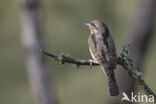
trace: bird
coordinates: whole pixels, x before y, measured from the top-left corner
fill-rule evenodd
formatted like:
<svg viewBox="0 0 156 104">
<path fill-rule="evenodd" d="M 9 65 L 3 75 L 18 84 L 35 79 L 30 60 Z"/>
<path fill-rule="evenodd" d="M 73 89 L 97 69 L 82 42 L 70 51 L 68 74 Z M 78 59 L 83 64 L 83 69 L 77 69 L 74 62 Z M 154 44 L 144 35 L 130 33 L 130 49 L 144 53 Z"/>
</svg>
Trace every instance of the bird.
<svg viewBox="0 0 156 104">
<path fill-rule="evenodd" d="M 89 49 L 93 60 L 91 61 L 94 61 L 100 64 L 101 67 L 106 76 L 106 78 L 108 82 L 108 94 L 111 96 L 115 96 L 119 95 L 119 89 L 116 80 L 114 70 L 116 68 L 117 64 L 117 55 L 115 45 L 113 40 L 111 36 L 107 26 L 102 22 L 98 20 L 94 20 L 90 22 L 85 24 L 89 27 L 90 33 L 90 34 L 88 38 Z"/>
</svg>

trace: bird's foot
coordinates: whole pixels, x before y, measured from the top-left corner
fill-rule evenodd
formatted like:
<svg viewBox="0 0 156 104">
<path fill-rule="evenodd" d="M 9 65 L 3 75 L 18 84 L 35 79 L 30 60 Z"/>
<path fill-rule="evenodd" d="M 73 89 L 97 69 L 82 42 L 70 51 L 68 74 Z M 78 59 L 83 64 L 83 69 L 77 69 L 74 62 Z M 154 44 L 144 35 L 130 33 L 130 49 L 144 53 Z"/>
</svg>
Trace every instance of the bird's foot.
<svg viewBox="0 0 156 104">
<path fill-rule="evenodd" d="M 92 68 L 92 64 L 95 63 L 97 63 L 97 61 L 91 59 L 89 60 L 90 64 L 90 70 Z"/>
</svg>

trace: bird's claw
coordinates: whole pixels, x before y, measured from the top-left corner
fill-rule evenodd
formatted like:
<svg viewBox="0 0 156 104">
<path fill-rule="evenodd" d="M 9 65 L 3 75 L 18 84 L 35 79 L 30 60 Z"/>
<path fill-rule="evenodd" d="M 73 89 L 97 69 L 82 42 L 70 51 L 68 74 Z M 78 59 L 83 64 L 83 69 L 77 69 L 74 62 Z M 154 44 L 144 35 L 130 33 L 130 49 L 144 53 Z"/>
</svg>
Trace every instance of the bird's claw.
<svg viewBox="0 0 156 104">
<path fill-rule="evenodd" d="M 92 69 L 93 62 L 94 63 L 96 63 L 96 61 L 90 59 L 89 61 L 90 63 L 90 69 Z"/>
</svg>

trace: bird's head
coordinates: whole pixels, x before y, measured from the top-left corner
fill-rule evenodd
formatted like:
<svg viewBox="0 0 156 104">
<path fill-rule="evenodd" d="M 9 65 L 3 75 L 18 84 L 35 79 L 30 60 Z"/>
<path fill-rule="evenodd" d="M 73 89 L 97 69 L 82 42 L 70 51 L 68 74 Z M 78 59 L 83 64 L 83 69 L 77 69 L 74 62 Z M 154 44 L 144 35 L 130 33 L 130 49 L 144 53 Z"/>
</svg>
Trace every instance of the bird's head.
<svg viewBox="0 0 156 104">
<path fill-rule="evenodd" d="M 98 20 L 94 20 L 89 23 L 84 24 L 87 25 L 89 27 L 91 34 L 100 34 L 98 33 L 102 34 L 108 32 L 109 32 L 107 26 L 102 22 Z"/>
</svg>

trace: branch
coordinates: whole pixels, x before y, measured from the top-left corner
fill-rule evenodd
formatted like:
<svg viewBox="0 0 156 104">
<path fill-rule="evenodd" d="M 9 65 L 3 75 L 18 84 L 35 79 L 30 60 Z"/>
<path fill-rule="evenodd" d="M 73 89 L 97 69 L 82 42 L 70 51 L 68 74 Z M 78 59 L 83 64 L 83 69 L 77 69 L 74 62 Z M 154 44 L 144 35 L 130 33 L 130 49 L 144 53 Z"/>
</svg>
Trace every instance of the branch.
<svg viewBox="0 0 156 104">
<path fill-rule="evenodd" d="M 95 62 L 91 62 L 90 60 L 82 60 L 72 57 L 68 55 L 60 54 L 58 55 L 44 51 L 45 50 L 40 50 L 42 53 L 53 58 L 57 61 L 61 63 L 60 64 L 68 63 L 78 65 L 76 66 L 85 65 L 91 66 L 90 65 L 94 66 L 98 66 L 99 64 Z"/>
<path fill-rule="evenodd" d="M 118 58 L 118 64 L 122 66 L 122 68 L 123 66 L 125 70 L 126 69 L 131 77 L 137 81 L 141 88 L 144 92 L 145 94 L 149 96 L 149 95 L 153 95 L 154 97 L 155 102 L 154 100 L 155 103 L 156 101 L 156 95 L 154 93 L 145 82 L 142 78 L 142 73 L 138 72 L 138 71 L 135 67 L 133 63 L 133 61 L 130 56 L 129 53 L 129 48 L 128 50 L 129 46 L 130 45 L 125 45 L 123 51 Z"/>
<path fill-rule="evenodd" d="M 142 90 L 143 88 L 144 93 L 149 96 L 149 95 L 153 95 L 154 97 L 154 99 L 156 99 L 156 95 L 153 92 L 148 86 L 142 78 L 142 76 L 141 78 L 142 73 L 138 72 L 133 63 L 133 61 L 130 56 L 129 53 L 129 45 L 125 45 L 122 52 L 118 58 L 117 63 L 123 67 L 124 67 L 124 69 L 128 71 L 129 75 L 138 82 L 138 83 L 141 87 Z M 83 65 L 94 66 L 98 66 L 99 64 L 93 61 L 87 60 L 82 60 L 72 57 L 68 55 L 61 54 L 57 55 L 52 53 L 45 52 L 47 51 L 40 50 L 42 53 L 53 58 L 57 61 L 61 63 L 61 64 L 68 63 L 78 65 L 76 66 Z"/>
</svg>

